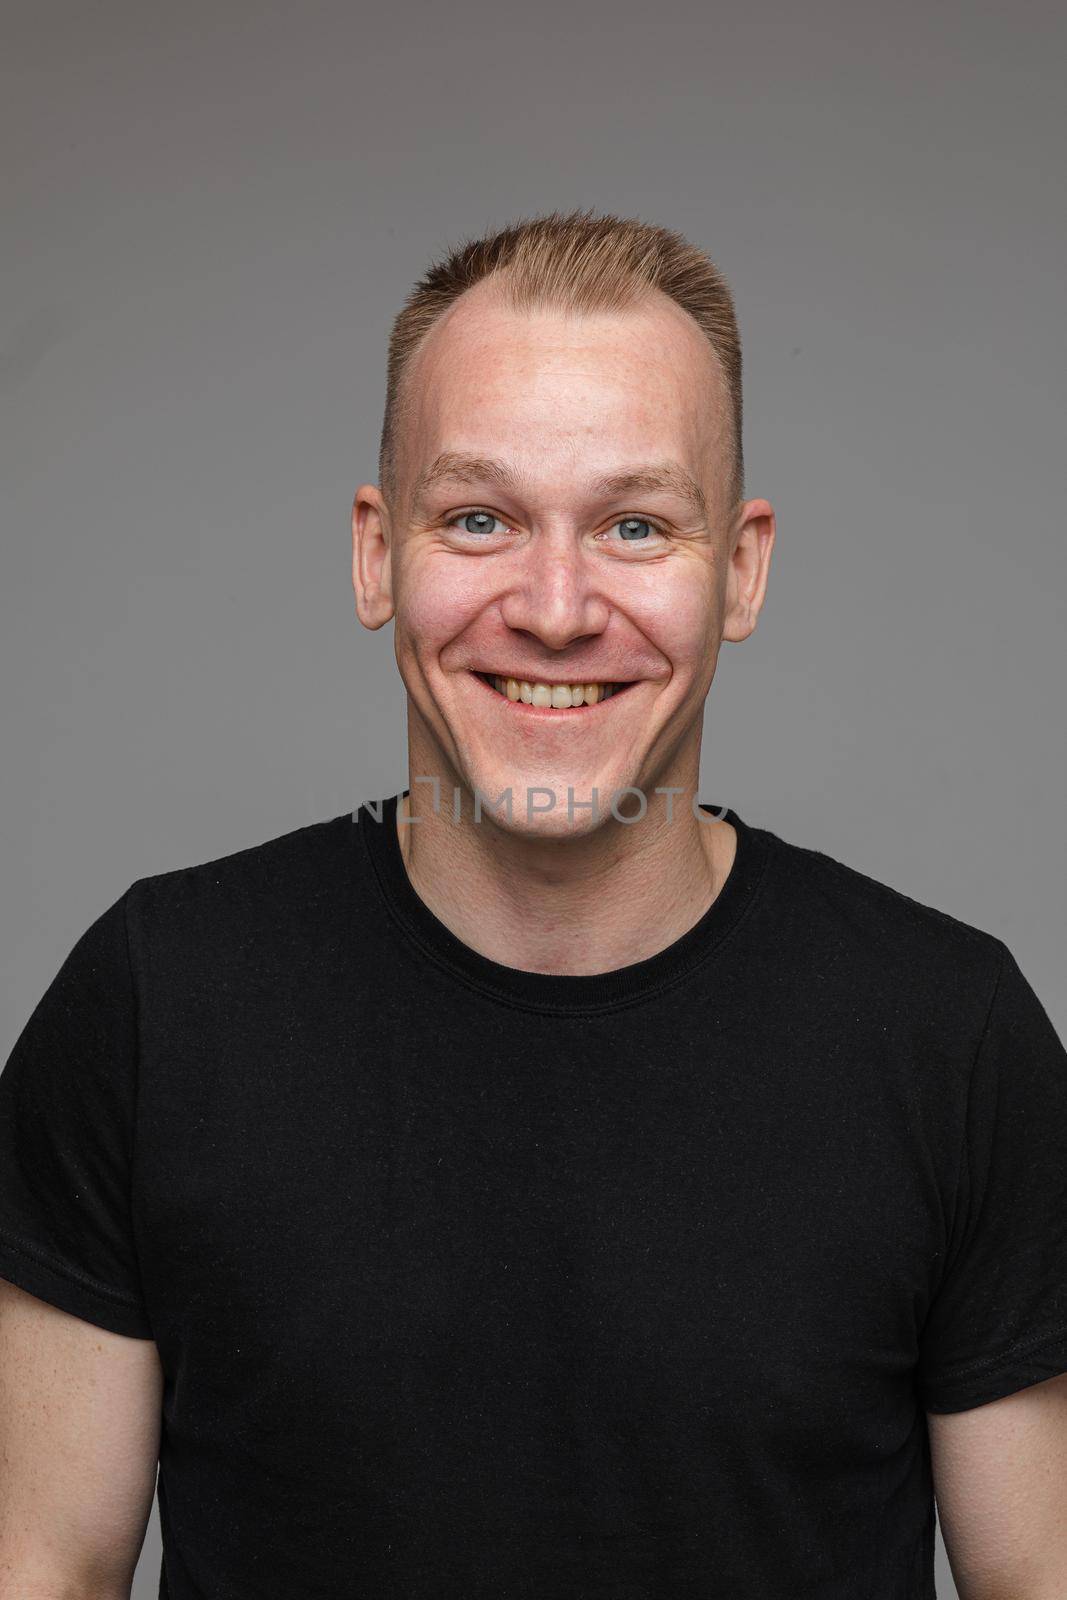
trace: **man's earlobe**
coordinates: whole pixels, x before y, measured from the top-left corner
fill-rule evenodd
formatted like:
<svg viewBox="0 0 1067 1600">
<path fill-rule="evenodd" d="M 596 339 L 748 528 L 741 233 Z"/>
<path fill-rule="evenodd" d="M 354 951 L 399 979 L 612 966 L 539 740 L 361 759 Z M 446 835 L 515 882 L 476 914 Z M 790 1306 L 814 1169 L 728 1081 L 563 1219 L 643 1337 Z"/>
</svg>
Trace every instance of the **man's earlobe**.
<svg viewBox="0 0 1067 1600">
<path fill-rule="evenodd" d="M 357 615 L 364 626 L 375 631 L 390 620 L 394 613 L 391 566 L 391 534 L 388 510 L 377 486 L 367 483 L 357 488 L 352 511 L 352 581 Z"/>
</svg>

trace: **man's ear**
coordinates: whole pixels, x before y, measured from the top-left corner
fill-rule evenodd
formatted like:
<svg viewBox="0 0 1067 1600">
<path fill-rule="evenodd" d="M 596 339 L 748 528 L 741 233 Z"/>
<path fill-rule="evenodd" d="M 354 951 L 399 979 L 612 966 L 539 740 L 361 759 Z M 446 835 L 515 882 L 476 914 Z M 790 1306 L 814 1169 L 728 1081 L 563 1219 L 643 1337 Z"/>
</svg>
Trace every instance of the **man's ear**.
<svg viewBox="0 0 1067 1600">
<path fill-rule="evenodd" d="M 356 490 L 352 513 L 352 580 L 357 614 L 363 625 L 372 630 L 382 627 L 394 615 L 391 563 L 391 534 L 388 510 L 378 487 L 372 484 L 363 484 Z"/>
<path fill-rule="evenodd" d="M 742 503 L 735 516 L 731 529 L 731 549 L 728 562 L 726 601 L 722 639 L 735 642 L 743 641 L 752 633 L 764 601 L 776 531 L 775 513 L 769 502 L 763 499 L 751 499 Z"/>
</svg>

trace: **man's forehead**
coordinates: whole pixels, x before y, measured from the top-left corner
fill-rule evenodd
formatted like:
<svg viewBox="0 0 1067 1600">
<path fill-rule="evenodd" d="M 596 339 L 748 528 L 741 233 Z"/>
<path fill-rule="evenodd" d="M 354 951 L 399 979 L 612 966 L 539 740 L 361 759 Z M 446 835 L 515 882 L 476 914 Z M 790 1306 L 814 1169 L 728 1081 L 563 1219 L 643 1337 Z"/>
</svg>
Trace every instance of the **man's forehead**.
<svg viewBox="0 0 1067 1600">
<path fill-rule="evenodd" d="M 659 413 L 677 414 L 682 425 L 729 408 L 726 376 L 719 355 L 693 318 L 661 291 L 630 307 L 589 313 L 552 307 L 516 310 L 494 299 L 479 301 L 480 283 L 460 297 L 431 327 L 410 359 L 404 383 L 408 411 L 425 428 L 468 411 L 473 384 L 477 386 L 479 406 L 511 410 L 519 394 L 535 404 L 546 394 L 554 398 L 562 381 L 573 405 L 580 408 L 590 389 L 625 404 L 626 392 L 641 393 Z"/>
<path fill-rule="evenodd" d="M 581 482 L 589 497 L 607 499 L 631 493 L 659 493 L 684 502 L 703 520 L 707 514 L 706 497 L 700 485 L 680 462 L 662 460 L 625 464 L 609 471 L 593 472 Z M 521 469 L 497 457 L 466 451 L 446 450 L 441 452 L 419 473 L 413 489 L 412 502 L 414 509 L 419 510 L 434 490 L 453 484 L 468 486 L 488 485 L 519 495 L 529 491 L 529 480 Z"/>
</svg>

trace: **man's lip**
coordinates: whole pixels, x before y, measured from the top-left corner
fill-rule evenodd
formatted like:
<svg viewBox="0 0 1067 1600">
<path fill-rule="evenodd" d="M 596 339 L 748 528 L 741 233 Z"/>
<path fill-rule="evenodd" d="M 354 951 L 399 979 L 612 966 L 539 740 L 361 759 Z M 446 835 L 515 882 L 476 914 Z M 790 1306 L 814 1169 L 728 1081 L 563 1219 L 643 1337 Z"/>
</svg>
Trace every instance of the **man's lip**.
<svg viewBox="0 0 1067 1600">
<path fill-rule="evenodd" d="M 599 677 L 595 674 L 576 673 L 565 678 L 557 677 L 543 677 L 536 673 L 508 671 L 502 671 L 492 668 L 471 667 L 467 670 L 476 675 L 483 675 L 490 678 L 499 677 L 504 679 L 513 678 L 519 682 L 525 681 L 532 684 L 538 682 L 554 685 L 588 683 L 619 685 L 629 684 L 637 680 L 626 680 L 609 676 Z"/>
</svg>

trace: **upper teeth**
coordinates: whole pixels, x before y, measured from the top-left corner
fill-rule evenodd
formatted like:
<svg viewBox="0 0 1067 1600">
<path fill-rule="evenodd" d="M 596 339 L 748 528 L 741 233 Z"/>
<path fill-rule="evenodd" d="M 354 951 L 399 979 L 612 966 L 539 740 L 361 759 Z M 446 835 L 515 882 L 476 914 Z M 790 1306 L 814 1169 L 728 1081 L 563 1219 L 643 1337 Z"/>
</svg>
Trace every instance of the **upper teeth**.
<svg viewBox="0 0 1067 1600">
<path fill-rule="evenodd" d="M 495 688 L 510 700 L 515 701 L 519 700 L 537 706 L 557 708 L 569 708 L 585 704 L 592 705 L 611 696 L 618 685 L 610 683 L 600 683 L 550 684 L 546 682 L 521 680 L 509 677 L 493 676 L 491 680 Z"/>
</svg>

